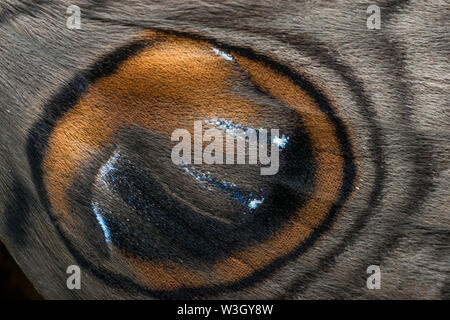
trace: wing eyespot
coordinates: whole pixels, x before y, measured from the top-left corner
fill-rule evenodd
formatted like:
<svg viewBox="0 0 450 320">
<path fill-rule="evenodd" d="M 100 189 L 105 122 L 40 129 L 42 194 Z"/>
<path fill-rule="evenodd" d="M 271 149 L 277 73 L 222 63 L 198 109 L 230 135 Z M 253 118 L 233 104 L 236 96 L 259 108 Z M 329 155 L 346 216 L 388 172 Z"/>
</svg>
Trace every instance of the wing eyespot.
<svg viewBox="0 0 450 320">
<path fill-rule="evenodd" d="M 158 297 L 188 297 L 219 292 L 259 281 L 288 261 L 300 255 L 331 225 L 351 192 L 356 178 L 356 165 L 347 129 L 328 99 L 306 79 L 278 63 L 243 49 L 216 45 L 213 41 L 149 30 L 131 44 L 106 57 L 83 75 L 89 86 L 74 86 L 80 78 L 67 87 L 47 106 L 46 113 L 31 135 L 36 159 L 35 174 L 43 190 L 41 196 L 72 253 L 98 275 L 103 272 L 118 285 L 127 285 Z M 192 129 L 193 121 L 201 121 L 207 126 L 212 119 L 249 128 L 279 128 L 289 139 L 280 161 L 280 172 L 272 177 L 261 177 L 249 166 L 230 169 L 211 167 L 180 167 L 170 162 L 171 134 L 177 128 Z"/>
</svg>

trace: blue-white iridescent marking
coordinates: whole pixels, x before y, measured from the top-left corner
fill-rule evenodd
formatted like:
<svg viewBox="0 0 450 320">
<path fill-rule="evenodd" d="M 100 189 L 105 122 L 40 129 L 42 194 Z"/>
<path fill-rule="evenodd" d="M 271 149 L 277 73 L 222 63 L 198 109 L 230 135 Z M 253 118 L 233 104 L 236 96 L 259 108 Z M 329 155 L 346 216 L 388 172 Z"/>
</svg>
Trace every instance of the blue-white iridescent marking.
<svg viewBox="0 0 450 320">
<path fill-rule="evenodd" d="M 106 179 L 111 176 L 111 172 L 116 170 L 115 166 L 120 157 L 120 153 L 117 149 L 112 156 L 108 160 L 99 170 L 99 172 L 96 177 L 96 182 L 106 187 L 109 186 Z M 96 219 L 104 234 L 105 241 L 111 250 L 111 233 L 107 225 L 107 221 L 104 217 L 103 211 L 98 202 L 91 201 L 91 208 L 95 215 Z"/>
<path fill-rule="evenodd" d="M 227 60 L 228 61 L 232 61 L 233 59 L 234 58 L 230 55 L 214 47 L 210 48 L 218 55 Z"/>
<path fill-rule="evenodd" d="M 91 207 L 95 215 L 97 221 L 101 228 L 103 232 L 105 237 L 105 241 L 110 249 L 111 249 L 111 234 L 109 228 L 108 228 L 106 219 L 103 216 L 103 210 L 102 210 L 97 202 L 91 202 Z"/>
<path fill-rule="evenodd" d="M 99 173 L 96 178 L 96 181 L 104 185 L 107 185 L 106 177 L 110 177 L 111 173 L 112 172 L 116 170 L 115 166 L 117 163 L 120 157 L 120 151 L 115 149 L 114 153 L 102 167 L 100 168 Z"/>
<path fill-rule="evenodd" d="M 275 137 L 272 139 L 272 143 L 276 144 L 281 148 L 279 149 L 283 149 L 286 145 L 290 139 L 290 137 L 287 137 L 283 134 L 281 138 L 279 137 Z"/>
<path fill-rule="evenodd" d="M 185 163 L 181 164 L 184 172 L 195 178 L 195 180 L 202 184 L 202 188 L 205 188 L 209 190 L 214 190 L 216 189 L 228 194 L 231 198 L 237 200 L 249 210 L 251 211 L 259 207 L 264 201 L 264 197 L 255 198 L 253 192 L 246 195 L 242 194 L 240 190 L 235 183 L 225 181 L 225 180 L 220 181 L 210 175 L 210 172 L 205 173 L 195 169 L 193 166 L 188 167 Z"/>
<path fill-rule="evenodd" d="M 212 118 L 204 120 L 204 122 L 207 126 L 214 127 L 237 139 L 243 140 L 252 137 L 259 137 L 260 131 L 262 131 L 262 128 L 256 129 L 252 127 L 244 126 L 241 124 L 235 124 L 232 120 Z M 272 143 L 278 145 L 279 149 L 281 150 L 285 148 L 290 139 L 290 137 L 284 134 L 280 137 L 276 136 L 272 138 L 273 137 L 268 136 L 268 140 Z"/>
</svg>

